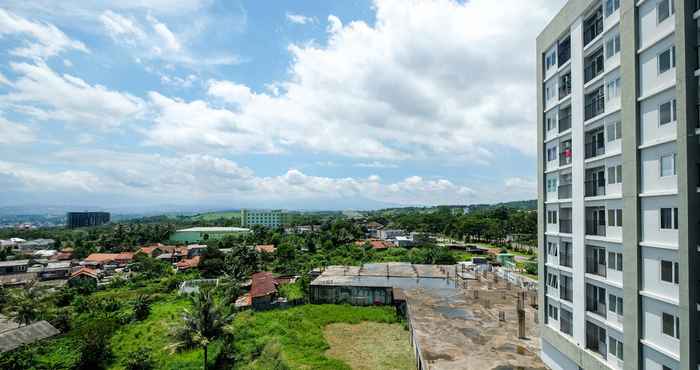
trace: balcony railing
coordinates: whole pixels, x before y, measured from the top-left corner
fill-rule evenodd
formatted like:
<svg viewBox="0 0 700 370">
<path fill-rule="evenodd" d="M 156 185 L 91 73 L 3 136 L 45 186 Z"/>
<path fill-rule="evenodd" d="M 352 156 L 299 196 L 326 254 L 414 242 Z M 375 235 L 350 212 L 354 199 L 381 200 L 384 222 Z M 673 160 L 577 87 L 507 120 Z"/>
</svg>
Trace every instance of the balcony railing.
<svg viewBox="0 0 700 370">
<path fill-rule="evenodd" d="M 605 154 L 605 146 L 603 145 L 598 144 L 600 143 L 593 141 L 595 142 L 590 142 L 585 144 L 585 159 L 587 159 L 599 156 Z"/>
<path fill-rule="evenodd" d="M 559 222 L 559 232 L 562 233 L 568 233 L 568 234 L 572 233 L 572 220 L 570 219 L 560 219 Z"/>
<path fill-rule="evenodd" d="M 591 119 L 600 114 L 604 112 L 605 108 L 604 100 L 604 96 L 602 94 L 590 99 L 585 99 L 588 101 L 585 106 L 585 115 L 584 119 L 587 120 Z"/>
<path fill-rule="evenodd" d="M 570 129 L 571 127 L 571 113 L 569 112 L 568 114 L 560 117 L 558 121 L 559 133 L 561 133 Z"/>
<path fill-rule="evenodd" d="M 599 9 L 594 16 L 585 21 L 584 38 L 584 46 L 588 45 L 592 41 L 599 35 L 603 32 L 603 24 L 602 9 Z"/>
<path fill-rule="evenodd" d="M 586 222 L 586 235 L 599 236 L 606 236 L 606 228 L 604 220 L 602 226 L 599 221 L 600 220 L 592 219 L 588 219 L 587 217 Z"/>
<path fill-rule="evenodd" d="M 572 195 L 572 184 L 563 184 L 558 187 L 558 199 L 571 199 Z"/>
<path fill-rule="evenodd" d="M 606 190 L 605 186 L 600 186 L 598 179 L 585 180 L 585 197 L 605 196 Z"/>
<path fill-rule="evenodd" d="M 601 74 L 604 70 L 604 65 L 601 58 L 599 62 L 590 62 L 585 66 L 584 71 L 584 84 L 590 81 Z"/>
</svg>

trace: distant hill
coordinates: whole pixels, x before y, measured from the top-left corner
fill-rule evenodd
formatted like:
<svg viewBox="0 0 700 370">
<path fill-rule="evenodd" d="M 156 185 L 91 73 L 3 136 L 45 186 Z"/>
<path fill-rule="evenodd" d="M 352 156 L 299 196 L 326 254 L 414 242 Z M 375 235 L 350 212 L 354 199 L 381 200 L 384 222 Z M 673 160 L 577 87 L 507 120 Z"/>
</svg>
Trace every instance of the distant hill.
<svg viewBox="0 0 700 370">
<path fill-rule="evenodd" d="M 232 219 L 237 218 L 239 219 L 241 215 L 241 211 L 235 210 L 237 211 L 231 211 L 211 212 L 198 214 L 191 217 L 193 220 L 210 221 L 222 219 Z"/>
<path fill-rule="evenodd" d="M 469 205 L 470 210 L 491 209 L 503 207 L 516 209 L 527 210 L 536 210 L 537 206 L 537 199 L 532 200 L 514 201 L 494 204 L 488 205 L 484 204 L 478 205 Z"/>
</svg>

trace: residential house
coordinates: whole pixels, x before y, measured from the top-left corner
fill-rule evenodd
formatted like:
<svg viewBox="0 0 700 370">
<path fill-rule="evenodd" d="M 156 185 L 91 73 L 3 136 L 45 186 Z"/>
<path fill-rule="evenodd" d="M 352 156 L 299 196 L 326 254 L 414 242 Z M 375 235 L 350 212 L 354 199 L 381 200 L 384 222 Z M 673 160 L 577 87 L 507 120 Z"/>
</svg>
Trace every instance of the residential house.
<svg viewBox="0 0 700 370">
<path fill-rule="evenodd" d="M 23 260 L 0 261 L 0 275 L 7 275 L 23 273 L 27 272 L 29 265 L 29 259 Z"/>
<path fill-rule="evenodd" d="M 277 284 L 272 273 L 270 272 L 259 272 L 252 275 L 251 281 L 252 280 L 250 293 L 251 301 L 250 299 L 251 304 L 254 309 L 262 309 L 269 308 L 274 302 L 277 297 L 278 292 L 277 289 Z"/>
<path fill-rule="evenodd" d="M 97 268 L 102 269 L 106 266 L 110 266 L 123 267 L 132 261 L 134 253 L 130 252 L 124 252 L 120 253 L 95 253 L 91 254 L 80 263 L 81 265 L 93 268 Z"/>
<path fill-rule="evenodd" d="M 275 245 L 256 245 L 255 248 L 258 253 L 267 253 L 271 254 L 275 253 L 276 249 Z"/>
<path fill-rule="evenodd" d="M 39 278 L 43 280 L 56 279 L 62 279 L 71 276 L 71 262 L 49 262 L 46 266 L 45 265 L 40 273 L 39 271 Z"/>
<path fill-rule="evenodd" d="M 198 267 L 200 260 L 200 256 L 196 256 L 187 259 L 183 259 L 176 263 L 176 267 L 178 271 L 183 271 Z"/>
<path fill-rule="evenodd" d="M 68 285 L 73 286 L 77 285 L 84 281 L 94 282 L 95 285 L 97 285 L 100 279 L 100 273 L 98 270 L 86 267 L 83 267 L 76 271 L 71 274 L 68 280 Z"/>
</svg>

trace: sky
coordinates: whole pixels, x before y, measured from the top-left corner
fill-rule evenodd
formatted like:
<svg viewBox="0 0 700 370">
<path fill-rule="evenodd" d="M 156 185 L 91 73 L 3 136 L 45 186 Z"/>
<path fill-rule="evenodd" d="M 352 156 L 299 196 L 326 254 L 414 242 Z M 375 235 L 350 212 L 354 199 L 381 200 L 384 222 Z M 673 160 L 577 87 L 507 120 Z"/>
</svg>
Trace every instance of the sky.
<svg viewBox="0 0 700 370">
<path fill-rule="evenodd" d="M 536 198 L 536 119 L 535 38 L 563 4 L 564 0 L 344 0 L 340 1 L 126 0 L 67 1 L 43 0 L 0 0 L 0 206 L 43 204 L 112 208 L 176 206 L 210 208 L 364 209 L 392 206 L 489 203 Z"/>
</svg>

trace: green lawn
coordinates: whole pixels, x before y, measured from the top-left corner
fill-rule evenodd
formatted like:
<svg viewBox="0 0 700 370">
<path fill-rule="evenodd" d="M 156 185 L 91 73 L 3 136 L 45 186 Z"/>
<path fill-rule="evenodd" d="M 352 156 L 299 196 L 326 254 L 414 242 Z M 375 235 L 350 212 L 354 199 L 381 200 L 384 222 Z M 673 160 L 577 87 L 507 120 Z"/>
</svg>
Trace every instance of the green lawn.
<svg viewBox="0 0 700 370">
<path fill-rule="evenodd" d="M 236 369 L 352 369 L 349 365 L 338 359 L 327 357 L 326 352 L 330 347 L 324 336 L 324 328 L 328 325 L 334 323 L 359 324 L 363 322 L 398 323 L 394 309 L 390 307 L 356 307 L 345 305 L 305 305 L 283 310 L 276 310 L 264 312 L 246 312 L 238 315 L 234 323 L 235 348 L 239 361 Z"/>
</svg>

